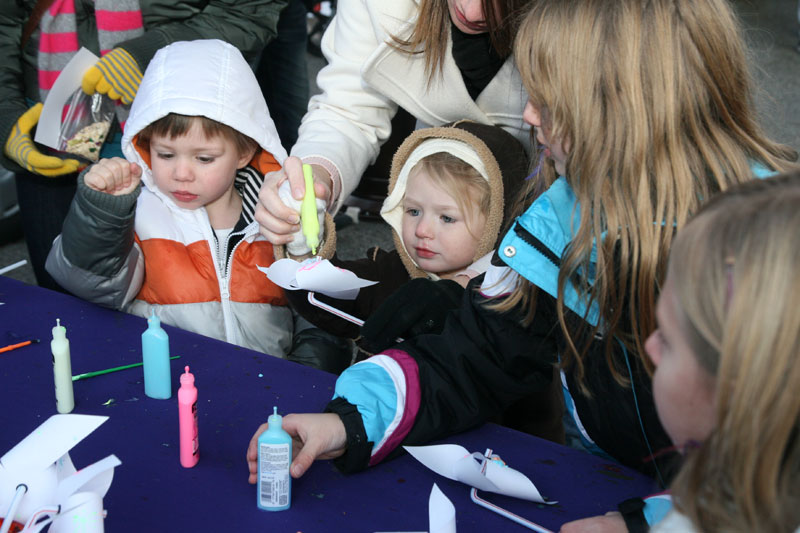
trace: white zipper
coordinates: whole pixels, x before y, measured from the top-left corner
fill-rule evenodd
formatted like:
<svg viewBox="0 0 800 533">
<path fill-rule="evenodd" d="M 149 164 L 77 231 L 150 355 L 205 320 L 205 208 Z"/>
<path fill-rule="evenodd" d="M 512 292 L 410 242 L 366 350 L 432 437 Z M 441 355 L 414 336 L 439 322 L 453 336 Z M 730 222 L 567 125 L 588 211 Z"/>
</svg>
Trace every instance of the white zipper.
<svg viewBox="0 0 800 533">
<path fill-rule="evenodd" d="M 219 282 L 226 336 L 226 340 L 231 343 L 236 344 L 240 344 L 239 334 L 238 330 L 233 327 L 233 312 L 231 306 L 229 286 L 229 280 L 230 266 L 236 250 L 249 235 L 245 229 L 242 236 L 231 251 L 229 255 L 225 249 L 226 257 L 224 267 L 219 276 Z M 232 232 L 226 240 L 225 247 L 227 248 L 228 241 L 233 234 Z"/>
</svg>

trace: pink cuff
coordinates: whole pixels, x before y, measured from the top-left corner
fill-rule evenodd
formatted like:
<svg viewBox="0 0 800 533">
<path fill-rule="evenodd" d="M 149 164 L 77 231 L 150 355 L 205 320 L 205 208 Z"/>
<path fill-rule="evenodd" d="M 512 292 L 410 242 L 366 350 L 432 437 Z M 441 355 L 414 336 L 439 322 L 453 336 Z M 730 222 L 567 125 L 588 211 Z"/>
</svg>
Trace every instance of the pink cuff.
<svg viewBox="0 0 800 533">
<path fill-rule="evenodd" d="M 328 159 L 318 156 L 310 156 L 302 158 L 302 162 L 308 164 L 316 164 L 321 166 L 329 172 L 332 182 L 331 201 L 328 203 L 327 210 L 331 215 L 335 214 L 341 206 L 339 200 L 342 188 L 341 177 L 337 167 Z"/>
</svg>

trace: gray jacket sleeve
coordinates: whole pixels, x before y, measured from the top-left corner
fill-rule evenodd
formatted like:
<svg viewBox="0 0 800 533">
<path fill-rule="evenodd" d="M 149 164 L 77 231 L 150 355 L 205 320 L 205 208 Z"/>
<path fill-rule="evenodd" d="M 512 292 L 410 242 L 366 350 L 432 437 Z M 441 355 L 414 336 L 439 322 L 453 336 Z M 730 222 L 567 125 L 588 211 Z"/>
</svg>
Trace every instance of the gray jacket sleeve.
<svg viewBox="0 0 800 533">
<path fill-rule="evenodd" d="M 116 196 L 92 190 L 83 183 L 84 171 L 78 178 L 78 188 L 62 229 L 62 234 L 56 238 L 47 259 L 46 269 L 62 287 L 79 297 L 104 306 L 121 309 L 137 294 L 142 282 L 144 266 L 141 250 L 134 242 L 134 226 L 136 202 L 142 186 L 127 195 Z"/>
</svg>

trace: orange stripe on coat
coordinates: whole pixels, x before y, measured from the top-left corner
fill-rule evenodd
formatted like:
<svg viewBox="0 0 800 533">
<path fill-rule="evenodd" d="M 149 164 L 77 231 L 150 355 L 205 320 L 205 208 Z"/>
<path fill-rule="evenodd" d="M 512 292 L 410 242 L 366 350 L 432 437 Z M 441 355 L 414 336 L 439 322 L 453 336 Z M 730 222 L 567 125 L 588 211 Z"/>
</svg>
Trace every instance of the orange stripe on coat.
<svg viewBox="0 0 800 533">
<path fill-rule="evenodd" d="M 231 299 L 238 302 L 259 303 L 269 303 L 273 305 L 287 305 L 287 300 L 282 289 L 270 281 L 264 273 L 257 269 L 256 265 L 264 267 L 270 266 L 274 261 L 274 252 L 272 244 L 267 241 L 256 241 L 251 243 L 242 241 L 236 249 L 229 275 Z"/>
<path fill-rule="evenodd" d="M 199 241 L 186 245 L 166 239 L 149 239 L 142 241 L 136 237 L 145 257 L 145 275 L 143 285 L 137 298 L 150 303 L 160 305 L 221 301 L 219 286 L 211 253 L 207 241 Z M 250 303 L 267 303 L 275 305 L 286 305 L 286 300 L 282 290 L 271 282 L 255 265 L 268 266 L 273 262 L 272 245 L 265 241 L 252 243 L 243 242 L 238 246 L 229 276 L 231 300 Z"/>
</svg>

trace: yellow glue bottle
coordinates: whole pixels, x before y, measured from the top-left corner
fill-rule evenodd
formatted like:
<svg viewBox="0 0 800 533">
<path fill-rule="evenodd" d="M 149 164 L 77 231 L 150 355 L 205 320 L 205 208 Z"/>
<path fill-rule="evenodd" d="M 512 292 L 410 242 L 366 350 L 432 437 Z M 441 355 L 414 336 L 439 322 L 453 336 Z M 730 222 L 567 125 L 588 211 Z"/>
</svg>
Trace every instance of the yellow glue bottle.
<svg viewBox="0 0 800 533">
<path fill-rule="evenodd" d="M 311 249 L 312 255 L 316 255 L 319 244 L 319 233 L 320 229 L 317 214 L 316 200 L 314 188 L 312 169 L 311 165 L 307 164 L 302 164 L 305 184 L 305 194 L 301 204 L 301 224 L 302 232 L 306 239 L 307 246 Z"/>
</svg>

